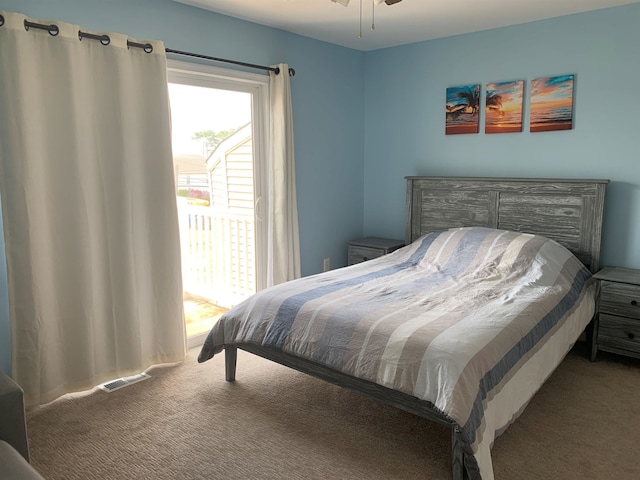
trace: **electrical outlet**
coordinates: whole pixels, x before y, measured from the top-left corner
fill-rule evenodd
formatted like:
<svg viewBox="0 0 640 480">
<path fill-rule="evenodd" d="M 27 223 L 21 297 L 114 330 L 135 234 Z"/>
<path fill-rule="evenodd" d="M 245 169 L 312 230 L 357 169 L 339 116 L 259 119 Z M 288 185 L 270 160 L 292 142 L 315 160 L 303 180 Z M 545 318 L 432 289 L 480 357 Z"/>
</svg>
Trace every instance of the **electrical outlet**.
<svg viewBox="0 0 640 480">
<path fill-rule="evenodd" d="M 330 258 L 328 257 L 323 259 L 323 272 L 326 272 L 330 270 Z"/>
</svg>

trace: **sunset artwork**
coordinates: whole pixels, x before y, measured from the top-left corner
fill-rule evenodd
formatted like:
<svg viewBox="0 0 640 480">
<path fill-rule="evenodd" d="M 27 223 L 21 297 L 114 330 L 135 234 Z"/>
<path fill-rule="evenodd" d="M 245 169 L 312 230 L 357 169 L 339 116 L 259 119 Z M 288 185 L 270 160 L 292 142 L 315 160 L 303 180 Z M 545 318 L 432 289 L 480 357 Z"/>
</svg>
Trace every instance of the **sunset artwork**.
<svg viewBox="0 0 640 480">
<path fill-rule="evenodd" d="M 485 110 L 486 110 L 485 133 L 489 134 L 494 133 L 499 133 L 522 132 L 523 99 L 524 87 L 524 80 L 487 84 Z"/>
<path fill-rule="evenodd" d="M 558 130 L 569 130 L 573 128 L 573 108 L 574 74 L 534 79 L 531 83 L 530 116 L 530 132 L 542 132 Z"/>
<path fill-rule="evenodd" d="M 458 134 L 479 133 L 479 116 L 480 94 L 480 84 L 475 85 L 468 85 L 456 87 L 449 87 L 446 91 L 446 116 L 445 135 Z"/>
</svg>

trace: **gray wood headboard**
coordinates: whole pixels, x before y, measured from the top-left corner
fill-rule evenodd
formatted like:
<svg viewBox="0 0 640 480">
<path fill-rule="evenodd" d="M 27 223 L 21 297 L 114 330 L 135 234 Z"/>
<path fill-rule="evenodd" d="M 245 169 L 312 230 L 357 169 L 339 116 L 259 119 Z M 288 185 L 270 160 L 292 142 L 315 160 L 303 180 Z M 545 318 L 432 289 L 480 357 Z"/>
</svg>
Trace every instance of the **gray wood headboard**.
<svg viewBox="0 0 640 480">
<path fill-rule="evenodd" d="M 407 177 L 407 203 L 406 242 L 410 243 L 425 234 L 438 230 L 457 227 L 480 226 L 543 235 L 556 241 L 569 249 L 594 273 L 599 269 L 599 263 L 605 192 L 609 180 L 550 179 L 443 177 Z"/>
</svg>

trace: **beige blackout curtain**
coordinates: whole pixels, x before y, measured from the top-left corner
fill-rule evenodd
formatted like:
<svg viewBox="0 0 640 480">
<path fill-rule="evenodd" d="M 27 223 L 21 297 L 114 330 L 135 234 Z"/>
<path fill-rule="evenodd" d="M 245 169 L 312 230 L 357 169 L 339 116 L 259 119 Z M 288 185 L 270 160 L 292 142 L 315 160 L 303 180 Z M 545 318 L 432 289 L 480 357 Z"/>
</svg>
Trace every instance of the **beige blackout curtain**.
<svg viewBox="0 0 640 480">
<path fill-rule="evenodd" d="M 45 403 L 67 392 L 90 388 L 108 380 L 142 371 L 154 364 L 182 361 L 185 351 L 179 236 L 173 173 L 165 50 L 161 42 L 151 41 L 152 53 L 136 47 L 127 48 L 127 36 L 108 32 L 109 44 L 90 38 L 79 38 L 79 26 L 57 22 L 30 20 L 19 14 L 0 12 L 0 189 L 6 250 L 12 341 L 13 378 L 24 388 L 27 404 Z M 25 26 L 25 20 L 56 25 L 59 33 Z"/>
<path fill-rule="evenodd" d="M 295 161 L 293 131 L 293 120 L 289 68 L 287 64 L 273 65 L 280 69 L 280 74 L 270 73 L 270 94 L 271 154 L 269 166 L 269 195 L 267 287 L 300 277 L 300 253 L 295 174 Z"/>
</svg>

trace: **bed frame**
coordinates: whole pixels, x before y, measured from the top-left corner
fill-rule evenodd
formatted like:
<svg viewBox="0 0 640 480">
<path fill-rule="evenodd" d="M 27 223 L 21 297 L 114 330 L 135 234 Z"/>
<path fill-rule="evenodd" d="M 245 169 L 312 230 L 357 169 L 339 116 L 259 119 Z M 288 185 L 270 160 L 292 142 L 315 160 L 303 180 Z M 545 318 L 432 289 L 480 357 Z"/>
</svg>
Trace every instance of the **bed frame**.
<svg viewBox="0 0 640 480">
<path fill-rule="evenodd" d="M 568 248 L 594 273 L 599 269 L 599 261 L 605 191 L 608 180 L 431 177 L 407 177 L 407 191 L 406 242 L 410 243 L 426 233 L 452 227 L 482 226 L 543 235 L 554 240 Z M 451 431 L 452 455 L 452 479 L 459 480 L 480 478 L 475 462 L 465 461 L 470 455 L 460 438 L 460 428 L 455 422 L 438 411 L 431 403 L 371 382 L 362 380 L 277 350 L 249 344 L 225 345 L 226 381 L 235 381 L 238 348 L 334 384 L 357 391 L 390 405 L 449 427 Z"/>
</svg>

